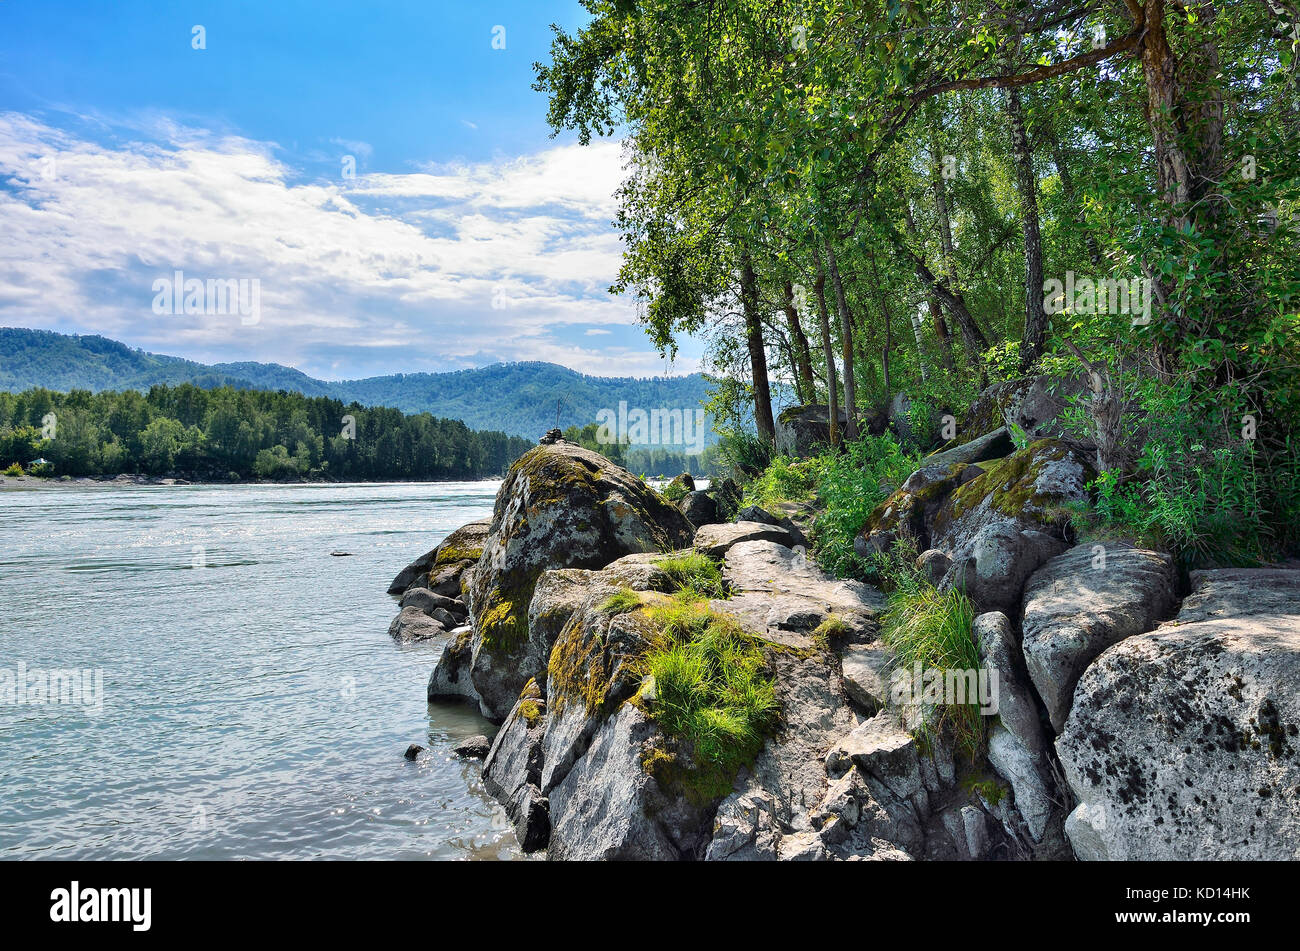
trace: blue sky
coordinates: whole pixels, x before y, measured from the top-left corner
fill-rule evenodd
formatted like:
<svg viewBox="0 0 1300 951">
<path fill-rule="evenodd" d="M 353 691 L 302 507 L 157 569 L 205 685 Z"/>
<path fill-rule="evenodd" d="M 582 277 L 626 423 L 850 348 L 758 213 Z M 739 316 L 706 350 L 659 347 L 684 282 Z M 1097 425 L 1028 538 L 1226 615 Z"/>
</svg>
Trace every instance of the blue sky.
<svg viewBox="0 0 1300 951">
<path fill-rule="evenodd" d="M 0 324 L 103 334 L 149 349 L 207 361 L 249 359 L 285 363 L 326 379 L 472 366 L 504 360 L 545 359 L 604 375 L 679 373 L 697 369 L 699 346 L 689 341 L 671 366 L 656 355 L 636 322 L 633 304 L 605 293 L 618 268 L 619 242 L 610 224 L 623 158 L 618 141 L 581 148 L 569 137 L 549 138 L 544 97 L 531 90 L 533 61 L 548 58 L 552 21 L 573 29 L 584 17 L 578 3 L 549 0 L 471 4 L 407 0 L 229 0 L 222 2 L 3 0 L 0 4 L 0 234 Z M 154 281 L 180 270 L 186 279 L 258 281 L 257 319 L 215 313 L 159 314 Z"/>
</svg>

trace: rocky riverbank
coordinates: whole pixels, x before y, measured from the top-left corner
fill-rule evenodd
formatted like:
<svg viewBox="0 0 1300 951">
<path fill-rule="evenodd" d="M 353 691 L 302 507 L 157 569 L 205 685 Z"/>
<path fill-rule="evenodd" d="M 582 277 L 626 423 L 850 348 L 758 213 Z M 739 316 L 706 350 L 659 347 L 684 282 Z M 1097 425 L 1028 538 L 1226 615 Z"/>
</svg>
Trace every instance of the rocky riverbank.
<svg viewBox="0 0 1300 951">
<path fill-rule="evenodd" d="M 898 692 L 895 659 L 879 639 L 884 594 L 867 584 L 828 577 L 807 555 L 808 513 L 740 509 L 735 485 L 678 486 L 676 505 L 603 457 L 551 435 L 514 465 L 498 494 L 493 518 L 456 531 L 393 580 L 402 607 L 389 632 L 398 638 L 446 638 L 446 647 L 428 683 L 429 701 L 468 701 L 501 727 L 485 754 L 483 783 L 505 805 L 525 849 L 556 859 L 949 859 L 1298 858 L 1300 848 L 1300 570 L 1290 567 L 1202 571 L 1181 579 L 1168 555 L 1122 543 L 1076 545 L 1065 508 L 1084 497 L 1091 471 L 1087 448 L 1058 439 L 1031 399 L 1011 407 L 1031 441 L 1018 450 L 994 427 L 930 457 L 868 520 L 855 543 L 861 554 L 914 545 L 918 567 L 941 589 L 965 589 L 976 610 L 972 628 L 983 672 L 997 688 L 985 745 L 972 757 L 947 736 L 914 730 L 930 700 Z"/>
</svg>

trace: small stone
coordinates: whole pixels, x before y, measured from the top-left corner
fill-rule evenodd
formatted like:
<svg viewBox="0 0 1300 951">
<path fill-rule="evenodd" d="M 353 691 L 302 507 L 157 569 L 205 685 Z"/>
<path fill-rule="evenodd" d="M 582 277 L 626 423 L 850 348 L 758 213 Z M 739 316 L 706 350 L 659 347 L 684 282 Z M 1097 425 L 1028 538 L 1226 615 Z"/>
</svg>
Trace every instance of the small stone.
<svg viewBox="0 0 1300 951">
<path fill-rule="evenodd" d="M 451 749 L 453 754 L 468 759 L 485 759 L 491 749 L 491 741 L 484 735 L 474 735 L 462 741 Z"/>
<path fill-rule="evenodd" d="M 410 761 L 416 760 L 420 754 L 425 750 L 425 747 L 412 743 L 408 747 L 404 754 L 404 758 Z"/>
</svg>

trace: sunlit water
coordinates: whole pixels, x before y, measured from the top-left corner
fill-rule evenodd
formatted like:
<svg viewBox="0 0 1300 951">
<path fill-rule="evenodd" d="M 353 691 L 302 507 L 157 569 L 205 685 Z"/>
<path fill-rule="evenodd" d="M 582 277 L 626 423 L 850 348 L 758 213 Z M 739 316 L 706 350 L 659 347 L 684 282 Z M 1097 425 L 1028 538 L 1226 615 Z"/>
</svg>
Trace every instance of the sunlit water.
<svg viewBox="0 0 1300 951">
<path fill-rule="evenodd" d="M 457 741 L 493 728 L 466 707 L 425 704 L 425 685 L 443 643 L 397 646 L 385 633 L 397 607 L 386 586 L 403 566 L 462 523 L 490 515 L 496 482 L 388 485 L 56 487 L 0 490 L 0 669 L 103 669 L 103 712 L 77 704 L 0 704 L 0 858 L 515 858 L 518 845 L 500 809 L 480 788 L 477 766 L 449 755 Z M 416 763 L 402 757 L 411 741 L 430 748 Z"/>
</svg>

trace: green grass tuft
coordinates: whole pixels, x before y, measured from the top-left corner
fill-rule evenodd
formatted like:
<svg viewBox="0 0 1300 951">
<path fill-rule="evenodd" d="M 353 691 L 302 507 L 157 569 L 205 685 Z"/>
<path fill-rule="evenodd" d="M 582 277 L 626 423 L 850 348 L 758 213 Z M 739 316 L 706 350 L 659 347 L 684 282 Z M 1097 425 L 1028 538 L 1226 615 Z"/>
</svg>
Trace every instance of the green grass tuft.
<svg viewBox="0 0 1300 951">
<path fill-rule="evenodd" d="M 654 563 L 669 576 L 678 594 L 686 600 L 721 599 L 728 597 L 719 562 L 701 553 L 689 552 L 667 556 Z"/>
<path fill-rule="evenodd" d="M 623 587 L 607 598 L 599 607 L 600 612 L 612 614 L 620 614 L 635 610 L 641 606 L 642 600 L 639 593 L 628 587 Z"/>
<path fill-rule="evenodd" d="M 941 592 L 922 578 L 898 575 L 896 589 L 889 595 L 887 609 L 882 618 L 882 642 L 895 653 L 895 669 L 910 670 L 919 662 L 923 670 L 979 670 L 981 665 L 979 651 L 972 630 L 974 611 L 969 599 L 959 590 Z M 977 702 L 957 705 L 940 705 L 916 731 L 923 736 L 936 736 L 946 727 L 951 728 L 958 747 L 974 759 L 983 741 L 985 723 Z"/>
<path fill-rule="evenodd" d="M 685 742 L 693 756 L 694 787 L 725 794 L 740 766 L 751 764 L 762 748 L 765 736 L 775 724 L 779 706 L 761 648 L 730 621 L 698 602 L 675 601 L 647 609 L 647 616 L 660 627 L 661 640 L 644 658 L 647 672 L 654 677 L 656 698 L 650 711 L 666 735 Z"/>
</svg>

